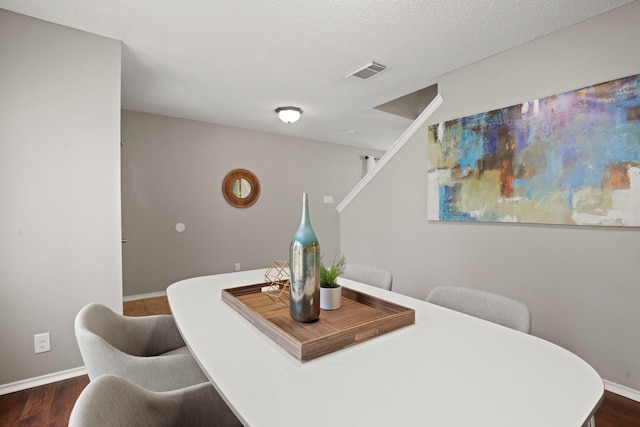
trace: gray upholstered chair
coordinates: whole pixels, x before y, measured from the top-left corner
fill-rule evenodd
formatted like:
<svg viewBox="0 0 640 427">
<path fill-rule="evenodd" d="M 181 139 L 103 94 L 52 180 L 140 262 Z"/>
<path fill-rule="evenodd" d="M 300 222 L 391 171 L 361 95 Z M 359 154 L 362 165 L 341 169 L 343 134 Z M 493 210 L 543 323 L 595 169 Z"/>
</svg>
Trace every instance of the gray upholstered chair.
<svg viewBox="0 0 640 427">
<path fill-rule="evenodd" d="M 241 426 L 241 424 L 228 408 L 210 383 L 203 383 L 172 391 L 160 392 L 149 391 L 117 376 L 111 375 L 103 375 L 90 382 L 77 399 L 71 413 L 68 426 L 73 427 L 110 427 L 135 426 L 139 427 L 202 426 Z"/>
<path fill-rule="evenodd" d="M 435 287 L 429 294 L 425 301 L 441 306 L 476 317 L 530 334 L 531 324 L 531 318 L 530 311 L 526 305 L 521 302 L 509 298 L 504 296 L 468 288 L 448 286 Z"/>
<path fill-rule="evenodd" d="M 385 270 L 364 265 L 350 264 L 346 264 L 342 277 L 381 288 L 387 290 L 392 290 L 392 286 L 393 278 L 391 273 Z"/>
<path fill-rule="evenodd" d="M 104 374 L 113 374 L 127 379 L 135 384 L 153 391 L 164 391 L 177 389 L 209 381 L 186 346 L 171 315 L 162 315 L 139 317 L 121 316 L 102 304 L 93 304 L 86 305 L 75 318 L 75 332 L 80 349 L 90 380 L 94 380 Z"/>
</svg>

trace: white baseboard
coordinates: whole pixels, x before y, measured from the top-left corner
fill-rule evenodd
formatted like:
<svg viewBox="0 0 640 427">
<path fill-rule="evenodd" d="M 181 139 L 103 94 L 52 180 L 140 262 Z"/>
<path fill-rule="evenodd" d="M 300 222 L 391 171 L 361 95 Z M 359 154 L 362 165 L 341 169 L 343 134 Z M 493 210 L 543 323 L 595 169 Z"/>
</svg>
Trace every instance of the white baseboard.
<svg viewBox="0 0 640 427">
<path fill-rule="evenodd" d="M 132 295 L 123 297 L 123 302 L 138 300 L 142 299 L 153 298 L 162 296 L 166 296 L 166 291 L 158 291 L 160 292 L 155 292 L 146 294 Z"/>
<path fill-rule="evenodd" d="M 11 383 L 0 385 L 0 395 L 3 395 L 32 388 L 80 376 L 88 374 L 84 366 L 83 367 L 75 368 L 63 371 L 53 373 L 33 378 L 18 381 Z"/>
<path fill-rule="evenodd" d="M 640 391 L 630 388 L 626 386 L 615 383 L 607 380 L 603 380 L 604 384 L 606 390 L 616 394 L 630 399 L 635 401 L 640 402 Z"/>
</svg>

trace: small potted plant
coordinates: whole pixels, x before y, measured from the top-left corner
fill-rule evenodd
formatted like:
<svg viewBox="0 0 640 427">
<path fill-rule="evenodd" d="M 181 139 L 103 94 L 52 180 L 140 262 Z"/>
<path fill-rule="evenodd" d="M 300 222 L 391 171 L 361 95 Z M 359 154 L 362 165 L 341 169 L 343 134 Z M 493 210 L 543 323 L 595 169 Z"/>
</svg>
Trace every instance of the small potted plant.
<svg viewBox="0 0 640 427">
<path fill-rule="evenodd" d="M 320 308 L 324 310 L 334 310 L 340 308 L 341 302 L 341 288 L 336 279 L 343 273 L 346 265 L 344 255 L 338 260 L 334 259 L 333 263 L 327 268 L 321 261 L 320 270 Z"/>
</svg>

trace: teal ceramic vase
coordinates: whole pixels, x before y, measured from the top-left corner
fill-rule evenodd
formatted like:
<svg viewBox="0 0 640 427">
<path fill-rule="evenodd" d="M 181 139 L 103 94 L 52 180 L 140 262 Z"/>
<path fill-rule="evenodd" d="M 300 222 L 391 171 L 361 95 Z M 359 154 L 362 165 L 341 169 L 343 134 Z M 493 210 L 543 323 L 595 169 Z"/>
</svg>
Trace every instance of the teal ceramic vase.
<svg viewBox="0 0 640 427">
<path fill-rule="evenodd" d="M 293 320 L 300 322 L 311 322 L 318 319 L 320 312 L 320 250 L 319 243 L 309 219 L 308 194 L 303 193 L 303 205 L 301 222 L 291 242 L 289 263 L 290 269 L 290 315 Z"/>
</svg>

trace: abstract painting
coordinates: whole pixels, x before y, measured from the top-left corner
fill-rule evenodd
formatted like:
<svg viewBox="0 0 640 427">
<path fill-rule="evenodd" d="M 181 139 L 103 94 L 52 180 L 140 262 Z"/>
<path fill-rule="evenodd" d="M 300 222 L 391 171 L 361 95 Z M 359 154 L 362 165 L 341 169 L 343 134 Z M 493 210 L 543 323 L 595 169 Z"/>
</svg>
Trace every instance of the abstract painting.
<svg viewBox="0 0 640 427">
<path fill-rule="evenodd" d="M 640 74 L 495 110 L 436 124 L 429 127 L 428 138 L 428 220 L 447 221 L 507 222 L 611 226 L 640 226 Z"/>
</svg>

